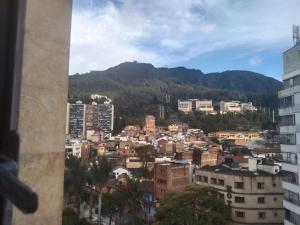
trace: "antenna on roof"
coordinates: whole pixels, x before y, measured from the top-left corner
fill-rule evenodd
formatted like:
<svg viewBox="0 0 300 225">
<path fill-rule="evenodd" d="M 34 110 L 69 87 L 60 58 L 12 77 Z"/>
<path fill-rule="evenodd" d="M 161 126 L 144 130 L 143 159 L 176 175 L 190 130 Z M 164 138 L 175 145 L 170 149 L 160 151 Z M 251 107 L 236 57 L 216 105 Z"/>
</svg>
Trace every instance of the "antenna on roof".
<svg viewBox="0 0 300 225">
<path fill-rule="evenodd" d="M 297 25 L 293 25 L 293 39 L 294 45 L 299 45 L 300 43 L 300 25 L 296 26 Z"/>
</svg>

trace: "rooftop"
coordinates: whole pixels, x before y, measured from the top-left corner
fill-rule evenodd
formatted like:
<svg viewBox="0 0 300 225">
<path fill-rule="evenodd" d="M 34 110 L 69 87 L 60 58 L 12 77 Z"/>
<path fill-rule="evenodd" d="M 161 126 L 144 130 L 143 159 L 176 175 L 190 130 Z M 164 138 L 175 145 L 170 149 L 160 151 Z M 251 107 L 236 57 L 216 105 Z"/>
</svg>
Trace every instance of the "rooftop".
<svg viewBox="0 0 300 225">
<path fill-rule="evenodd" d="M 234 168 L 232 168 L 226 165 L 219 165 L 215 166 L 205 166 L 199 170 L 205 171 L 231 175 L 238 176 L 245 176 L 249 177 L 254 176 L 280 176 L 284 175 L 285 171 L 281 171 L 275 175 L 267 172 L 258 170 L 259 171 L 250 171 L 246 169 Z"/>
</svg>

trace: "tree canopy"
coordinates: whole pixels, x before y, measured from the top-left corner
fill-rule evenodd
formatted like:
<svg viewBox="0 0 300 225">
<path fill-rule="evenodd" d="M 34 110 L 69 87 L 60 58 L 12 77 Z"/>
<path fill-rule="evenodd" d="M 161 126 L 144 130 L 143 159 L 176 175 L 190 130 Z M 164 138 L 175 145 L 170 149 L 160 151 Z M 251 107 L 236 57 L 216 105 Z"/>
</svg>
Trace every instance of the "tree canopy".
<svg viewBox="0 0 300 225">
<path fill-rule="evenodd" d="M 218 197 L 218 192 L 211 188 L 198 186 L 192 186 L 182 192 L 172 192 L 168 193 L 166 197 L 161 201 L 159 206 L 157 210 L 157 220 L 159 221 L 159 225 L 223 225 L 227 224 L 230 218 L 230 211 L 229 207 L 224 204 L 224 200 Z"/>
</svg>

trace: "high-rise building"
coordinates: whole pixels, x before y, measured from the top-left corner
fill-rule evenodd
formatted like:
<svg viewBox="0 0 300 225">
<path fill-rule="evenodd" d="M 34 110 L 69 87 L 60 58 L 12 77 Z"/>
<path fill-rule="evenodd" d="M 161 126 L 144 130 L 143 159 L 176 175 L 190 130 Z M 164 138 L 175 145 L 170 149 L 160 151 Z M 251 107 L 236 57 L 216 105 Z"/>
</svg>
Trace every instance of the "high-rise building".
<svg viewBox="0 0 300 225">
<path fill-rule="evenodd" d="M 300 40 L 300 26 L 298 27 L 294 27 L 294 46 L 283 53 L 283 63 L 284 67 L 283 82 L 283 89 L 278 93 L 280 105 L 279 114 L 281 118 L 280 130 L 281 136 L 281 149 L 283 157 L 282 169 L 288 172 L 288 175 L 283 178 L 282 184 L 285 195 L 283 203 L 285 210 L 285 217 L 284 224 L 287 225 L 296 224 L 296 225 L 300 224 L 300 188 L 299 184 L 300 164 L 300 140 L 300 127 L 299 129 L 300 121 Z"/>
<path fill-rule="evenodd" d="M 146 131 L 146 133 L 150 133 L 154 134 L 156 132 L 155 121 L 155 117 L 151 115 L 147 115 L 145 119 L 145 122 L 144 131 Z"/>
<path fill-rule="evenodd" d="M 67 109 L 68 107 L 67 111 L 69 112 L 68 119 L 68 134 L 69 134 L 71 138 L 83 138 L 85 135 L 85 117 L 86 105 L 81 102 L 82 101 L 78 101 L 74 104 L 68 104 Z"/>
<path fill-rule="evenodd" d="M 111 134 L 113 130 L 114 120 L 114 105 L 112 104 L 97 104 L 95 101 L 91 104 L 86 106 L 86 130 L 93 130 L 98 129 L 106 134 Z"/>
</svg>

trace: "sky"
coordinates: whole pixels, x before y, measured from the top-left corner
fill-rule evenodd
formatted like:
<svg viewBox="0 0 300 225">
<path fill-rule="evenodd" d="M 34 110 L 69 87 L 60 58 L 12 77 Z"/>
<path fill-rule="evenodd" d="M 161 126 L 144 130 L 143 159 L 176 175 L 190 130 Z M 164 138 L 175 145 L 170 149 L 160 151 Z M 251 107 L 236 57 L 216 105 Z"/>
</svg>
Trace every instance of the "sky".
<svg viewBox="0 0 300 225">
<path fill-rule="evenodd" d="M 201 70 L 205 73 L 214 72 L 221 72 L 227 70 L 247 70 L 261 73 L 280 80 L 282 73 L 282 52 L 293 46 L 292 33 L 292 24 L 300 25 L 300 0 L 73 0 L 73 7 L 70 56 L 70 74 L 89 72 L 93 70 L 104 70 L 124 62 L 133 61 L 151 63 L 157 67 L 173 67 L 182 66 Z"/>
</svg>

